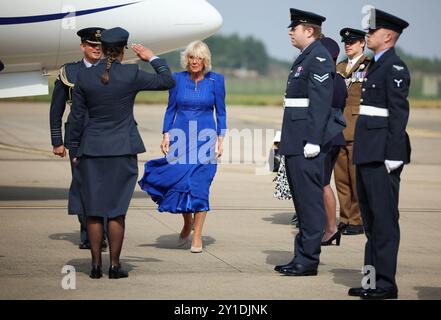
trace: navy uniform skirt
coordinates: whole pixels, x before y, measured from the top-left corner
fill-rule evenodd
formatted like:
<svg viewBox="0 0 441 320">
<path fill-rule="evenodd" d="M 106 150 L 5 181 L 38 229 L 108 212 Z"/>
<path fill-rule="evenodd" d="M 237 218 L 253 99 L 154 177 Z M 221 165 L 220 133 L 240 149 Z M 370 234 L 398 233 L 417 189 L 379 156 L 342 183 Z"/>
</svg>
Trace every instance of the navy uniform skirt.
<svg viewBox="0 0 441 320">
<path fill-rule="evenodd" d="M 122 156 L 96 157 L 83 156 L 75 166 L 74 170 L 80 189 L 80 196 L 85 215 L 102 217 L 113 218 L 126 214 L 134 191 L 138 176 L 137 155 L 126 155 Z"/>
</svg>

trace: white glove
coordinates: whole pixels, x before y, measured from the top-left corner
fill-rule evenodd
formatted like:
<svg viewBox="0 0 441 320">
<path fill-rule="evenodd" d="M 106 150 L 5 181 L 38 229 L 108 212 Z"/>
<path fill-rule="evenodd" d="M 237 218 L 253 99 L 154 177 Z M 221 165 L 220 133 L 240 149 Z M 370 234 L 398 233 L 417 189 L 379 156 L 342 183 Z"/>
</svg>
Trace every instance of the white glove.
<svg viewBox="0 0 441 320">
<path fill-rule="evenodd" d="M 403 161 L 385 160 L 384 162 L 387 170 L 388 172 L 389 173 L 398 168 L 404 163 Z"/>
<path fill-rule="evenodd" d="M 320 152 L 320 146 L 318 145 L 307 143 L 304 147 L 304 154 L 305 158 L 312 158 L 317 156 Z"/>
<path fill-rule="evenodd" d="M 273 140 L 273 143 L 280 143 L 281 139 L 281 131 L 277 131 Z"/>
</svg>

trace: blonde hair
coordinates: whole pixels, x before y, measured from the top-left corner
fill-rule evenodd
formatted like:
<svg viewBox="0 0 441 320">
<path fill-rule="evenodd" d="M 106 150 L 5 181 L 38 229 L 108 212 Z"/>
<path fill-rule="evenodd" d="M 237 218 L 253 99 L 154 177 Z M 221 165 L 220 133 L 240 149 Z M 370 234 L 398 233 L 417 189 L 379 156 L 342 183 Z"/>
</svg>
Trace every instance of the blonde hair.
<svg viewBox="0 0 441 320">
<path fill-rule="evenodd" d="M 203 71 L 204 74 L 208 73 L 212 68 L 211 61 L 211 53 L 208 47 L 204 42 L 200 41 L 191 42 L 181 54 L 181 65 L 184 69 L 188 70 L 189 60 L 189 56 L 193 56 L 198 57 L 203 59 L 204 66 Z"/>
</svg>

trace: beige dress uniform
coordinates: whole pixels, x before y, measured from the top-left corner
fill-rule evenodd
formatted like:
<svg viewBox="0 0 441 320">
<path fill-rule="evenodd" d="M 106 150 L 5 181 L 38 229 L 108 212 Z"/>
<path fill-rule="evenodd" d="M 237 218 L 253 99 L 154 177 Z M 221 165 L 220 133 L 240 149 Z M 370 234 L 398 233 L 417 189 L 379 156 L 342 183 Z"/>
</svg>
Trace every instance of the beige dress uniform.
<svg viewBox="0 0 441 320">
<path fill-rule="evenodd" d="M 347 126 L 343 132 L 346 143 L 346 147 L 341 147 L 334 169 L 334 177 L 340 205 L 340 222 L 346 224 L 361 226 L 362 222 L 360 210 L 358 204 L 355 167 L 352 162 L 353 149 L 355 125 L 358 118 L 361 94 L 361 89 L 367 69 L 371 59 L 363 54 L 350 69 L 348 66 L 348 58 L 337 65 L 337 72 L 341 74 L 345 79 L 348 90 L 348 95 L 346 101 L 346 106 L 344 110 L 344 116 Z"/>
</svg>

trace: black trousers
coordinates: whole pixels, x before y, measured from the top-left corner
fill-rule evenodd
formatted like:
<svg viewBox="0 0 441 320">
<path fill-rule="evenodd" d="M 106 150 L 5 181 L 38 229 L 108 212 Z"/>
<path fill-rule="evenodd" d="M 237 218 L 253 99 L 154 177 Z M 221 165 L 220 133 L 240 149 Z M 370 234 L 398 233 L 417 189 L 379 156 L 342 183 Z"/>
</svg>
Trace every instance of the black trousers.
<svg viewBox="0 0 441 320">
<path fill-rule="evenodd" d="M 399 201 L 400 176 L 403 166 L 389 173 L 387 171 L 383 162 L 376 162 L 374 163 L 356 165 L 356 174 L 358 198 L 367 241 L 365 247 L 365 255 L 364 264 L 375 267 L 376 277 L 376 287 L 386 290 L 397 290 L 395 279 L 397 264 L 397 258 L 400 240 L 399 217 L 398 205 Z"/>
<path fill-rule="evenodd" d="M 82 243 L 89 242 L 87 232 L 87 219 L 85 215 L 80 195 L 80 185 L 78 180 L 74 174 L 74 170 L 73 157 L 69 152 L 70 163 L 71 167 L 72 179 L 69 192 L 68 209 L 68 214 L 76 214 L 78 218 L 80 225 L 80 239 Z"/>
<path fill-rule="evenodd" d="M 294 249 L 294 262 L 301 264 L 309 268 L 317 268 L 319 264 L 319 258 L 321 250 L 321 243 L 326 220 L 324 204 L 323 179 L 324 169 L 324 160 L 327 154 L 321 152 L 318 156 L 312 159 L 306 159 L 303 155 L 289 156 L 285 156 L 286 168 L 287 176 L 293 198 L 294 205 L 299 223 L 299 231 L 295 238 Z"/>
</svg>

